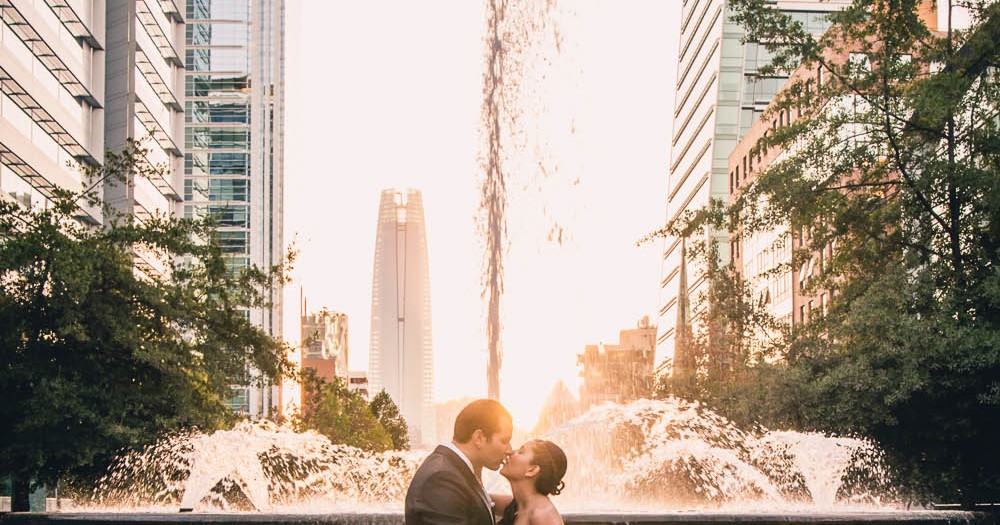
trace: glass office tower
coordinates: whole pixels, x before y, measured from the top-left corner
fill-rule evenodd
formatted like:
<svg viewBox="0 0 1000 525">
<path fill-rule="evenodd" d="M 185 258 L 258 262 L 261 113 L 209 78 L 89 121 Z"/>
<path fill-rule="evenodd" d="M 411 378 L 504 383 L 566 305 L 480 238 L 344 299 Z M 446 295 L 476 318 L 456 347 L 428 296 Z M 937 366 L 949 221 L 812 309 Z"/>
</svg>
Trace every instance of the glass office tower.
<svg viewBox="0 0 1000 525">
<path fill-rule="evenodd" d="M 234 272 L 251 264 L 264 267 L 279 263 L 284 255 L 283 229 L 283 186 L 284 0 L 188 0 L 186 5 L 185 110 L 183 213 L 186 218 L 213 214 L 219 221 L 218 239 Z M 274 415 L 282 407 L 278 385 L 237 389 L 230 404 L 234 410 L 254 418 Z M 275 336 L 282 336 L 281 289 L 272 291 L 273 308 L 248 310 L 248 318 Z"/>
</svg>

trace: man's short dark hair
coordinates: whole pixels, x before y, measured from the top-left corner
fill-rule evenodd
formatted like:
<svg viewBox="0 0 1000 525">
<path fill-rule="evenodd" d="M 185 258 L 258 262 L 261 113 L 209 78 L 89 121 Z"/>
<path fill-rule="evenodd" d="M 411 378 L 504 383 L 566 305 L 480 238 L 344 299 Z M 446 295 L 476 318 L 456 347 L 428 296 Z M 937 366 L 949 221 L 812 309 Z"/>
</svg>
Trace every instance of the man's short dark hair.
<svg viewBox="0 0 1000 525">
<path fill-rule="evenodd" d="M 455 421 L 453 437 L 453 441 L 457 443 L 468 443 L 476 429 L 481 429 L 488 439 L 500 430 L 501 421 L 512 422 L 512 415 L 498 402 L 491 399 L 479 399 L 468 404 L 459 413 Z"/>
</svg>

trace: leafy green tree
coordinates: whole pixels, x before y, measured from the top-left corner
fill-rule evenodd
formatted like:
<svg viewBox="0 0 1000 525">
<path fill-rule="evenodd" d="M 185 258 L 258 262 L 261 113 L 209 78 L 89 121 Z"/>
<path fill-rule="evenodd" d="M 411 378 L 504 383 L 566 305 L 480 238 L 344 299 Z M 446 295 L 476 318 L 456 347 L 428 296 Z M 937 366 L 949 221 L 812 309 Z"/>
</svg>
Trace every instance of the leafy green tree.
<svg viewBox="0 0 1000 525">
<path fill-rule="evenodd" d="M 735 205 L 721 212 L 718 205 L 691 219 L 708 227 L 725 226 L 744 235 L 783 226 L 802 240 L 784 270 L 795 268 L 825 252 L 823 271 L 806 282 L 806 291 L 827 290 L 833 297 L 827 313 L 789 331 L 770 351 L 780 361 L 754 363 L 735 384 L 743 399 L 764 399 L 754 405 L 761 420 L 799 428 L 861 434 L 875 438 L 886 450 L 906 485 L 924 498 L 970 503 L 1000 498 L 1000 450 L 994 444 L 1000 425 L 1000 124 L 1000 75 L 994 66 L 1000 56 L 1000 5 L 970 3 L 973 25 L 968 31 L 934 31 L 920 15 L 922 3 L 915 0 L 860 0 L 831 15 L 832 29 L 817 39 L 765 0 L 732 0 L 732 18 L 746 28 L 748 39 L 769 45 L 775 62 L 761 74 L 800 69 L 769 109 L 763 119 L 777 123 L 750 154 L 767 156 L 772 147 L 785 152 L 744 189 Z"/>
<path fill-rule="evenodd" d="M 400 450 L 409 449 L 408 427 L 397 406 L 385 390 L 381 390 L 378 394 L 375 395 L 369 404 L 369 407 L 372 413 L 385 429 L 391 438 L 393 445 L 393 449 Z"/>
<path fill-rule="evenodd" d="M 292 420 L 297 431 L 313 430 L 327 437 L 332 443 L 343 444 L 366 450 L 381 452 L 394 448 L 392 438 L 376 417 L 360 394 L 349 389 L 345 381 L 341 378 L 337 377 L 331 382 L 319 377 L 313 369 L 304 369 L 301 374 L 302 388 L 302 408 L 298 416 Z"/>
<path fill-rule="evenodd" d="M 65 476 L 86 476 L 101 472 L 120 449 L 148 444 L 166 432 L 187 427 L 218 428 L 233 418 L 225 404 L 235 385 L 248 385 L 248 367 L 258 371 L 261 378 L 275 380 L 291 372 L 284 344 L 248 321 L 243 309 L 265 305 L 271 289 L 282 279 L 282 268 L 248 268 L 235 274 L 214 242 L 212 222 L 155 217 L 140 221 L 105 210 L 105 227 L 89 227 L 76 220 L 83 207 L 99 204 L 101 184 L 122 179 L 126 173 L 158 177 L 156 170 L 145 163 L 143 149 L 132 142 L 121 153 L 108 153 L 103 167 L 83 169 L 91 189 L 79 193 L 54 189 L 50 206 L 29 208 L 0 200 L 0 347 L 0 390 L 5 394 L 0 413 L 5 428 L 0 434 L 0 471 L 12 474 L 14 482 L 13 510 L 26 510 L 29 481 L 50 484 Z"/>
</svg>

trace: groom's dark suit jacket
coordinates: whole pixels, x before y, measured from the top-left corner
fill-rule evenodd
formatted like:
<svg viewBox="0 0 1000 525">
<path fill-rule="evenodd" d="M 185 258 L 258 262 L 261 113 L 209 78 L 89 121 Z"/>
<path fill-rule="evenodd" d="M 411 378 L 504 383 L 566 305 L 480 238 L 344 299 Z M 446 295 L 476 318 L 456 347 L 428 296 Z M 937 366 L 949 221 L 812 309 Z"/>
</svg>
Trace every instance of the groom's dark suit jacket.
<svg viewBox="0 0 1000 525">
<path fill-rule="evenodd" d="M 481 485 L 476 479 L 468 465 L 452 450 L 440 444 L 424 461 L 418 469 L 406 493 L 404 512 L 406 525 L 494 525 L 493 512 L 487 501 Z"/>
</svg>

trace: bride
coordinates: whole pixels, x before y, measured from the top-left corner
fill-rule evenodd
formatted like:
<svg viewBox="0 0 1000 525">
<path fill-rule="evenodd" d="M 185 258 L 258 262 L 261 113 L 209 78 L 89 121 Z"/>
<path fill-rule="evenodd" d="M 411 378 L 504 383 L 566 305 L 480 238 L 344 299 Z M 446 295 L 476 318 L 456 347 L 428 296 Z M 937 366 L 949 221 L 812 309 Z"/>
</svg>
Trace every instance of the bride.
<svg viewBox="0 0 1000 525">
<path fill-rule="evenodd" d="M 509 456 L 500 472 L 510 482 L 513 498 L 494 497 L 497 504 L 496 511 L 503 515 L 498 525 L 563 525 L 562 517 L 547 496 L 560 494 L 564 486 L 562 479 L 567 470 L 567 459 L 561 448 L 549 441 L 536 439 L 526 443 Z"/>
</svg>

